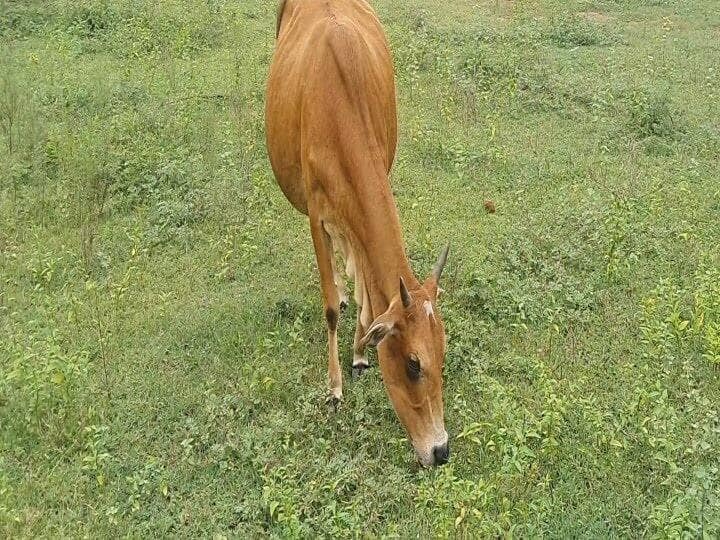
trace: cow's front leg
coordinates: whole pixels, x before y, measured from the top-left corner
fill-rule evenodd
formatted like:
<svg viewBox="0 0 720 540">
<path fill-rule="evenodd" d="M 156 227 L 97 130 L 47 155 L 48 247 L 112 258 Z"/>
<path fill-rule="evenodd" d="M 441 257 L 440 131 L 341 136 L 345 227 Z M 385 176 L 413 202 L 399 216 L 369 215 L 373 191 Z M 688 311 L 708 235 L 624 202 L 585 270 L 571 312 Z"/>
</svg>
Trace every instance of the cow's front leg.
<svg viewBox="0 0 720 540">
<path fill-rule="evenodd" d="M 319 217 L 311 213 L 310 218 L 311 232 L 319 271 L 324 303 L 324 311 L 328 334 L 328 366 L 329 394 L 326 401 L 336 409 L 342 398 L 342 375 L 339 362 L 338 351 L 337 331 L 339 314 L 339 297 L 334 278 L 333 265 L 333 255 L 331 239 L 325 230 Z"/>
</svg>

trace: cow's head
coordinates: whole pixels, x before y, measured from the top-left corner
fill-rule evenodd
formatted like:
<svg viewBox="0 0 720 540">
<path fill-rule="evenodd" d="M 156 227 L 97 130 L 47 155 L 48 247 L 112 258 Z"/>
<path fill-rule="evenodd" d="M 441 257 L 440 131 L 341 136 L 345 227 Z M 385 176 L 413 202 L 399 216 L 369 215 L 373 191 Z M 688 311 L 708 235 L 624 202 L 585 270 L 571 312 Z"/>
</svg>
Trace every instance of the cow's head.
<svg viewBox="0 0 720 540">
<path fill-rule="evenodd" d="M 418 289 L 408 290 L 404 281 L 400 279 L 397 295 L 393 298 L 388 309 L 374 320 L 361 343 L 366 346 L 377 346 L 379 362 L 387 392 L 399 418 L 407 430 L 420 463 L 426 466 L 444 464 L 449 460 L 448 436 L 444 426 L 444 414 L 442 392 L 442 377 L 446 340 L 444 326 L 436 305 L 439 290 L 439 280 L 449 252 L 446 246 L 430 277 Z"/>
</svg>

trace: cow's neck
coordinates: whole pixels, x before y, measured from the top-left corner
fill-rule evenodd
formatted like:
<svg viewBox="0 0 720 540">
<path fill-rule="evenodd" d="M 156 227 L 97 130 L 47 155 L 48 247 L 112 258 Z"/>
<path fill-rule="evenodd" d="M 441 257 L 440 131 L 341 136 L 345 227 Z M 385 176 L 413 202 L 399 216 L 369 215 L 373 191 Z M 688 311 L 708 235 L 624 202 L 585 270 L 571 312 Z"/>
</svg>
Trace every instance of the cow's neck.
<svg viewBox="0 0 720 540">
<path fill-rule="evenodd" d="M 386 175 L 370 181 L 366 178 L 362 185 L 368 193 L 360 193 L 360 202 L 357 208 L 358 214 L 354 220 L 353 235 L 360 244 L 354 255 L 359 258 L 365 275 L 363 277 L 374 317 L 385 311 L 393 297 L 399 293 L 399 278 L 403 278 L 406 284 L 411 290 L 417 288 L 419 284 L 411 269 L 405 252 L 403 238 L 397 210 Z M 358 191 L 365 191 L 360 186 Z"/>
</svg>

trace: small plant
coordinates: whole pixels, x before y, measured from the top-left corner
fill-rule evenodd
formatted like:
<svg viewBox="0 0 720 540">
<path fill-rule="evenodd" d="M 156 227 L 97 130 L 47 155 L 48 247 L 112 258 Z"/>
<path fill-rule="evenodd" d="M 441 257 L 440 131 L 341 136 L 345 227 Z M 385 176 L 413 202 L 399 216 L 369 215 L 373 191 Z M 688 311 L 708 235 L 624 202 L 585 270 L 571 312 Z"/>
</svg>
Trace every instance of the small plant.
<svg viewBox="0 0 720 540">
<path fill-rule="evenodd" d="M 202 213 L 201 201 L 197 193 L 191 192 L 182 200 L 160 200 L 155 204 L 150 213 L 150 227 L 146 234 L 146 240 L 149 246 L 156 247 L 175 241 L 187 241 L 191 235 L 190 227 L 199 217 Z"/>
<path fill-rule="evenodd" d="M 633 201 L 613 193 L 612 208 L 604 222 L 608 240 L 605 256 L 605 273 L 607 278 L 613 280 L 618 279 L 622 270 L 629 269 L 637 260 L 637 255 L 632 251 L 628 249 L 628 240 L 631 236 L 632 225 L 628 218 L 632 211 Z"/>
<path fill-rule="evenodd" d="M 707 324 L 704 334 L 705 351 L 702 356 L 717 368 L 720 368 L 720 322 L 715 322 Z"/>
<path fill-rule="evenodd" d="M 8 340 L 0 350 L 8 359 L 3 378 L 0 382 L 4 388 L 3 392 L 12 396 L 24 409 L 26 419 L 39 426 L 43 418 L 55 412 L 61 412 L 75 405 L 74 400 L 76 392 L 80 391 L 88 370 L 88 354 L 84 351 L 69 351 L 63 344 L 63 340 L 57 331 L 46 332 L 38 331 L 34 334 L 31 343 L 24 343 L 16 338 Z"/>
<path fill-rule="evenodd" d="M 702 357 L 716 368 L 720 368 L 720 270 L 715 259 L 710 257 L 703 264 L 696 274 L 697 289 L 694 295 L 693 318 L 692 330 L 701 336 L 703 347 Z"/>
<path fill-rule="evenodd" d="M 99 426 L 94 424 L 84 427 L 85 443 L 82 470 L 93 476 L 99 486 L 104 486 L 106 482 L 106 473 L 107 465 L 111 458 L 111 454 L 107 451 L 109 427 L 103 425 Z"/>
<path fill-rule="evenodd" d="M 546 39 L 561 47 L 594 46 L 605 46 L 614 44 L 618 41 L 617 37 L 611 34 L 602 26 L 592 22 L 585 18 L 578 16 L 569 16 L 555 19 L 552 23 L 551 28 L 545 32 Z"/>
<path fill-rule="evenodd" d="M 9 154 L 13 154 L 17 145 L 16 141 L 18 125 L 20 121 L 20 117 L 25 105 L 25 99 L 15 80 L 11 78 L 10 71 L 4 66 L 0 66 L 2 70 L 2 75 L 0 75 L 0 131 L 4 135 L 7 148 Z"/>
<path fill-rule="evenodd" d="M 655 539 L 676 538 L 715 538 L 720 532 L 720 498 L 717 494 L 718 466 L 696 468 L 693 475 L 689 479 L 689 485 L 682 489 L 674 489 L 666 499 L 653 507 L 650 514 L 648 526 L 649 538 Z"/>
<path fill-rule="evenodd" d="M 504 528 L 506 516 L 502 516 L 499 520 L 492 519 L 482 510 L 496 503 L 495 488 L 481 479 L 475 481 L 456 477 L 452 464 L 441 469 L 436 473 L 430 473 L 422 479 L 415 497 L 415 507 L 429 522 L 435 538 L 450 538 L 470 536 L 501 536 L 508 532 Z"/>
<path fill-rule="evenodd" d="M 668 95 L 646 92 L 636 92 L 631 97 L 630 110 L 631 125 L 641 138 L 654 137 L 669 139 L 676 138 L 682 131 L 682 126 L 679 122 L 679 113 L 673 110 L 672 104 Z"/>
<path fill-rule="evenodd" d="M 0 458 L 0 531 L 11 524 L 16 524 L 21 523 L 21 515 L 11 504 L 12 486 L 13 484 L 8 476 L 5 472 L 4 464 L 2 458 Z"/>
<path fill-rule="evenodd" d="M 78 195 L 78 209 L 77 213 L 80 224 L 79 231 L 82 259 L 86 274 L 90 275 L 95 258 L 95 247 L 97 235 L 110 194 L 110 183 L 103 174 L 91 174 L 82 193 Z"/>
<path fill-rule="evenodd" d="M 296 506 L 301 498 L 300 492 L 287 481 L 287 470 L 282 467 L 277 467 L 264 472 L 265 484 L 262 491 L 262 498 L 267 510 L 270 521 L 278 525 L 285 535 L 296 537 L 308 532 L 303 525 Z"/>
<path fill-rule="evenodd" d="M 103 381 L 104 391 L 108 404 L 112 398 L 112 384 L 110 378 L 110 362 L 109 353 L 110 341 L 108 333 L 107 316 L 101 304 L 101 292 L 98 283 L 92 280 L 85 281 L 85 287 L 91 310 L 90 320 L 93 328 L 98 345 L 99 351 L 99 357 Z"/>
<path fill-rule="evenodd" d="M 155 498 L 162 496 L 166 496 L 167 490 L 167 486 L 162 480 L 163 468 L 156 458 L 150 457 L 142 467 L 137 469 L 132 474 L 125 476 L 125 484 L 127 492 L 127 501 L 126 513 L 133 514 L 141 510 L 144 504 Z"/>
<path fill-rule="evenodd" d="M 217 278 L 222 281 L 233 281 L 235 278 L 235 267 L 233 260 L 235 256 L 235 241 L 236 231 L 229 226 L 219 243 L 222 253 L 221 255 L 220 268 L 216 275 Z"/>
</svg>

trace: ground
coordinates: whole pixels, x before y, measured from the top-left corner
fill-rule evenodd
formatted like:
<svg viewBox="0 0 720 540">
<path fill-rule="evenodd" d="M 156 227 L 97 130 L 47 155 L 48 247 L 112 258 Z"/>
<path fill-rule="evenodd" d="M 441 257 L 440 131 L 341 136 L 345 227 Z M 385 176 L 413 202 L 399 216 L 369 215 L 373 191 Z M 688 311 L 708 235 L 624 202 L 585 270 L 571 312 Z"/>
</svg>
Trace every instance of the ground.
<svg viewBox="0 0 720 540">
<path fill-rule="evenodd" d="M 424 277 L 445 241 L 452 242 L 441 305 L 450 340 L 445 368 L 446 422 L 453 450 L 450 465 L 432 470 L 419 469 L 374 368 L 357 382 L 346 377 L 345 402 L 336 414 L 325 407 L 326 342 L 318 280 L 306 219 L 290 207 L 273 180 L 263 144 L 264 83 L 274 43 L 274 4 L 266 1 L 1 0 L 0 16 L 0 535 L 15 537 L 213 536 L 221 537 L 717 537 L 720 533 L 720 181 L 720 15 L 715 0 L 457 0 L 378 0 L 373 2 L 389 35 L 398 72 L 400 141 L 392 182 L 413 268 Z M 353 306 L 341 319 L 340 338 L 344 367 L 350 372 Z"/>
</svg>

